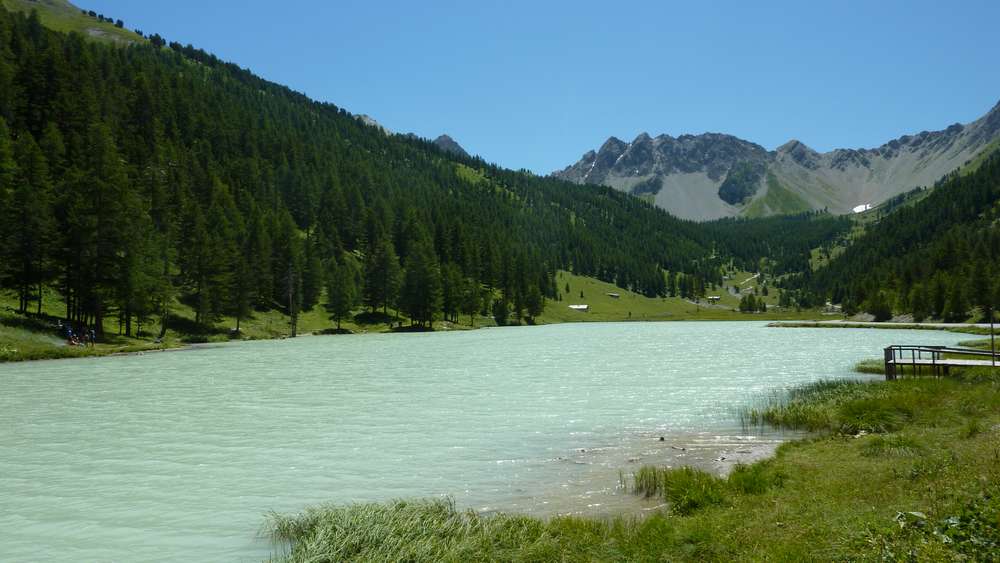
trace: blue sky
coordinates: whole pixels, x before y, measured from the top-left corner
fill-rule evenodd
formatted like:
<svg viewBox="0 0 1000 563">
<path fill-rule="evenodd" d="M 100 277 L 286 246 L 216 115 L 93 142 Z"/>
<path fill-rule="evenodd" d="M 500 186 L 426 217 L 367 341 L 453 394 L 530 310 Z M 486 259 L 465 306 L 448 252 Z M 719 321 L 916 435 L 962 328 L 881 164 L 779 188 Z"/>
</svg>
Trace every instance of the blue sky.
<svg viewBox="0 0 1000 563">
<path fill-rule="evenodd" d="M 421 1 L 343 1 L 173 0 L 169 1 L 77 0 L 77 5 L 125 20 L 126 25 L 202 48 L 275 81 L 357 113 L 368 113 L 392 130 L 432 137 L 447 132 L 468 150 L 505 166 L 546 173 L 570 164 L 612 135 L 629 141 L 639 134 L 725 132 L 756 142 L 771 150 L 794 137 L 819 150 L 876 146 L 898 136 L 974 120 L 1000 100 L 1000 44 L 996 40 L 1000 3 L 992 0 L 962 2 L 916 1 L 761 2 Z"/>
</svg>

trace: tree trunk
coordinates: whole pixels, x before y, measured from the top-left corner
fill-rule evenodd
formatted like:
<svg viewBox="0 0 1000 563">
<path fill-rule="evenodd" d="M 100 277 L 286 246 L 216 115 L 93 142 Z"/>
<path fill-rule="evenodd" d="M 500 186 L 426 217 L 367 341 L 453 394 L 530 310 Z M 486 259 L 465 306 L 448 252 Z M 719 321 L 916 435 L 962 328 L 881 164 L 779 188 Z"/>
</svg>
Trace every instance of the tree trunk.
<svg viewBox="0 0 1000 563">
<path fill-rule="evenodd" d="M 168 315 L 166 302 L 165 299 L 161 309 L 161 313 L 160 317 L 161 321 L 161 326 L 159 335 L 159 339 L 163 339 L 165 337 L 167 329 L 167 321 Z"/>
<path fill-rule="evenodd" d="M 92 325 L 99 341 L 104 339 L 103 313 L 102 306 L 99 300 L 94 299 L 93 321 Z"/>
</svg>

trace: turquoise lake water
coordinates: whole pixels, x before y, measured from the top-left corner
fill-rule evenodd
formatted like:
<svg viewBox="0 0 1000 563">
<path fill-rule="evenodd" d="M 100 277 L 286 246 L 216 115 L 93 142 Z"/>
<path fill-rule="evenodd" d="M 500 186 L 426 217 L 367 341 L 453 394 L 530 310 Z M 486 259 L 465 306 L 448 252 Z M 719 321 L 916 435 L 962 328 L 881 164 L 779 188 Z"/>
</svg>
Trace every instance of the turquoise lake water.
<svg viewBox="0 0 1000 563">
<path fill-rule="evenodd" d="M 505 510 L 544 515 L 560 513 L 601 514 L 648 509 L 650 505 L 617 491 L 618 473 L 645 463 L 709 462 L 718 452 L 781 438 L 773 435 L 743 436 L 733 411 L 764 392 L 822 378 L 853 377 L 851 365 L 894 343 L 953 345 L 969 336 L 935 331 L 856 329 L 775 329 L 758 322 L 579 323 L 444 333 L 339 336 L 239 343 L 147 355 L 0 365 L 0 561 L 260 561 L 272 554 L 272 545 L 258 536 L 266 511 L 293 512 L 311 504 L 451 495 L 459 506 L 485 511 Z"/>
</svg>

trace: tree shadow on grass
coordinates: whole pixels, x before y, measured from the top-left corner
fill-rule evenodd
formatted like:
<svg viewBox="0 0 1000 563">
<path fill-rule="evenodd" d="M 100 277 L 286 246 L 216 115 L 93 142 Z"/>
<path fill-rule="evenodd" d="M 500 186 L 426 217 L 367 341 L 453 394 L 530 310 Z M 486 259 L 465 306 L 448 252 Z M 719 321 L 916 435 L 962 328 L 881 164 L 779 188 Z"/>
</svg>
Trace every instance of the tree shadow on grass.
<svg viewBox="0 0 1000 563">
<path fill-rule="evenodd" d="M 355 323 L 362 325 L 392 325 L 397 321 L 395 316 L 378 311 L 374 312 L 365 311 L 354 316 Z"/>
</svg>

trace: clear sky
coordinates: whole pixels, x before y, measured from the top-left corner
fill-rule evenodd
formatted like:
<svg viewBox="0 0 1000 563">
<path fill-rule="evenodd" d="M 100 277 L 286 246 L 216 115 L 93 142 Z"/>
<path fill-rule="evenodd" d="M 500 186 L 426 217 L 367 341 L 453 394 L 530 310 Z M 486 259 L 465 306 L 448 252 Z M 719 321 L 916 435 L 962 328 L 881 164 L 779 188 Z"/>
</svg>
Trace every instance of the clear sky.
<svg viewBox="0 0 1000 563">
<path fill-rule="evenodd" d="M 497 1 L 217 0 L 74 0 L 77 5 L 125 20 L 127 26 L 196 46 L 247 68 L 266 78 L 357 113 L 368 113 L 389 129 L 432 138 L 447 132 L 469 151 L 508 167 L 547 173 L 570 164 L 612 135 L 630 141 L 638 134 L 725 132 L 774 148 L 794 137 L 817 149 L 873 147 L 904 134 L 937 129 L 978 118 L 1000 100 L 1000 2 L 993 0 L 949 2 L 919 0 L 748 2 L 588 1 Z"/>
</svg>

